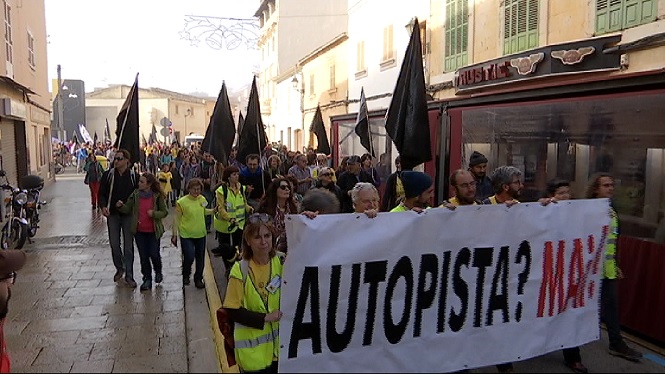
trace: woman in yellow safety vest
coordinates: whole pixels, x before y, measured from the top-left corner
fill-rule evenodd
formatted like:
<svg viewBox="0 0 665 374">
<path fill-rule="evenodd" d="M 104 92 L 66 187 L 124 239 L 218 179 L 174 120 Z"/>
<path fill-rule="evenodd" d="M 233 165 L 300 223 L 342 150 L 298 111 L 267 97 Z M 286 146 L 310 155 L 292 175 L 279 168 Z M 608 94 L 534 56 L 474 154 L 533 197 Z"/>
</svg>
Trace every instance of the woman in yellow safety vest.
<svg viewBox="0 0 665 374">
<path fill-rule="evenodd" d="M 236 247 L 240 248 L 245 222 L 245 215 L 251 213 L 252 209 L 246 200 L 246 188 L 239 183 L 239 169 L 234 166 L 227 166 L 222 173 L 221 184 L 215 191 L 216 201 L 216 211 L 214 217 L 214 226 L 219 245 L 212 252 L 216 255 L 222 256 L 228 273 L 235 261 L 236 253 Z"/>
<path fill-rule="evenodd" d="M 241 372 L 259 372 L 276 373 L 279 353 L 279 322 L 281 318 L 280 303 L 283 256 L 275 251 L 276 237 L 275 230 L 270 216 L 264 213 L 250 215 L 244 230 L 242 248 L 242 260 L 233 265 L 230 275 L 223 305 L 230 317 L 235 323 L 234 328 L 235 356 Z"/>
</svg>

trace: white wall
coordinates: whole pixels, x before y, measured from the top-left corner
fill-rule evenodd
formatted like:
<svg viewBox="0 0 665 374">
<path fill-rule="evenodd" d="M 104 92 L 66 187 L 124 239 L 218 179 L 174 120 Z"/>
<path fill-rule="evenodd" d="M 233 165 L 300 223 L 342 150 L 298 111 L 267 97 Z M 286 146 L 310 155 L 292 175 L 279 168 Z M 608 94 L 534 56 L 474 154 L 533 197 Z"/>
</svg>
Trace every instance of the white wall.
<svg viewBox="0 0 665 374">
<path fill-rule="evenodd" d="M 348 65 L 349 99 L 359 99 L 362 86 L 366 97 L 393 92 L 410 35 L 408 33 L 406 27 L 412 17 L 417 16 L 421 21 L 429 18 L 429 0 L 391 1 L 379 0 L 348 0 L 349 25 L 348 56 Z M 382 69 L 380 65 L 383 58 L 383 33 L 384 27 L 393 24 L 393 42 L 395 50 L 395 64 L 391 67 Z M 365 43 L 365 63 L 367 71 L 367 76 L 360 78 L 356 78 L 357 66 L 357 45 L 362 39 Z M 390 102 L 390 96 L 379 100 L 368 101 L 368 110 L 387 108 Z M 349 104 L 349 112 L 357 112 L 358 104 Z"/>
</svg>

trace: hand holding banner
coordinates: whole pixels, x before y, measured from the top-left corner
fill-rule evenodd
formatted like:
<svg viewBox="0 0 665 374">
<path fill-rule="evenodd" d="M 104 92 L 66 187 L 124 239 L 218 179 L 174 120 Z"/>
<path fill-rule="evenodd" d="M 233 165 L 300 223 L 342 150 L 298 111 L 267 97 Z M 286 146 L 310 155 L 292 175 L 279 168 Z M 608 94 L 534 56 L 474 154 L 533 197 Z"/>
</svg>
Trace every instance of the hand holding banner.
<svg viewBox="0 0 665 374">
<path fill-rule="evenodd" d="M 324 215 L 311 220 L 302 216 L 288 216 L 289 255 L 285 263 L 281 307 L 284 314 L 280 328 L 280 372 L 318 371 L 329 372 L 445 372 L 527 359 L 566 347 L 574 347 L 599 339 L 598 304 L 604 247 L 610 219 L 608 199 L 570 201 L 548 206 L 525 203 L 508 208 L 503 205 L 459 207 L 455 210 L 431 209 L 425 212 L 383 213 L 373 219 L 350 214 Z M 319 240 L 331 232 L 344 232 L 334 241 Z"/>
</svg>

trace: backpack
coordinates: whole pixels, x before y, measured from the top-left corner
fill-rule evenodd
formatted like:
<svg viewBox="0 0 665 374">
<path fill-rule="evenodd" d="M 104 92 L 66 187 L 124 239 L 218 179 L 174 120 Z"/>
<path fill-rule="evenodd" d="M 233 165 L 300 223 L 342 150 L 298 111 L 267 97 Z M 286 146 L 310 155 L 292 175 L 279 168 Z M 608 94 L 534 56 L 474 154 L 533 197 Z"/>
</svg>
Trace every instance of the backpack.
<svg viewBox="0 0 665 374">
<path fill-rule="evenodd" d="M 234 335 L 234 323 L 226 309 L 220 306 L 216 312 L 218 327 L 224 339 L 224 349 L 229 367 L 231 367 L 237 364 L 234 350 L 235 346 Z M 244 286 L 249 270 L 249 263 L 246 259 L 239 262 L 243 279 L 242 280 Z"/>
</svg>

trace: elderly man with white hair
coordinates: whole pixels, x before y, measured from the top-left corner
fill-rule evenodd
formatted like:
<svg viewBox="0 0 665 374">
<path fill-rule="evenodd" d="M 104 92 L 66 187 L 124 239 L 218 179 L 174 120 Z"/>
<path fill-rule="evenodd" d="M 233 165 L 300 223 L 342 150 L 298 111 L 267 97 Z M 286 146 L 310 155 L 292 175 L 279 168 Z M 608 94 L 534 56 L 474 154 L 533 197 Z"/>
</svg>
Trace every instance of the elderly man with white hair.
<svg viewBox="0 0 665 374">
<path fill-rule="evenodd" d="M 369 218 L 373 218 L 377 216 L 380 202 L 380 199 L 378 191 L 372 183 L 360 182 L 355 185 L 351 191 L 351 197 L 355 214 L 356 213 L 365 213 Z"/>
</svg>

